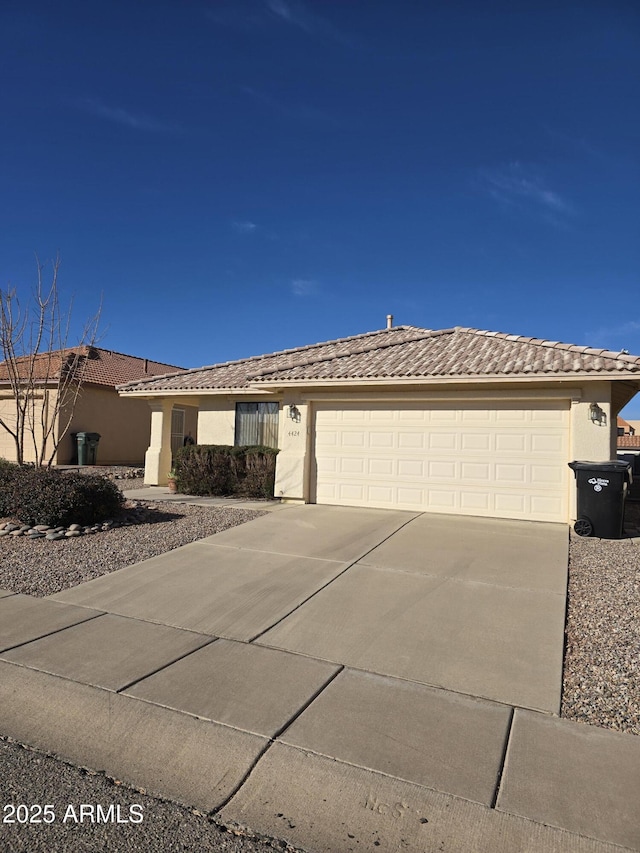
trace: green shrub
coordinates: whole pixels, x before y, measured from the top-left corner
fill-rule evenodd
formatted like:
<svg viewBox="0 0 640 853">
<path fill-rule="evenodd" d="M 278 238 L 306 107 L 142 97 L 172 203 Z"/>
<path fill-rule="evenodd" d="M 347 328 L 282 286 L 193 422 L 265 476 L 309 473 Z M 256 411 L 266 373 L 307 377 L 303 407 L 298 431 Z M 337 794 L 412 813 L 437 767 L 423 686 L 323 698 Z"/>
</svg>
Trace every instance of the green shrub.
<svg viewBox="0 0 640 853">
<path fill-rule="evenodd" d="M 76 472 L 64 473 L 56 470 L 43 468 L 39 469 L 21 468 L 15 473 L 8 497 L 10 505 L 4 514 L 14 516 L 26 524 L 47 524 L 53 526 L 67 526 L 74 523 L 85 525 L 93 524 L 116 516 L 120 511 L 124 502 L 123 494 L 114 483 L 99 475 L 87 475 Z"/>
<path fill-rule="evenodd" d="M 215 495 L 219 496 L 232 494 L 233 488 L 233 478 L 231 466 L 231 453 L 234 449 L 228 446 L 202 445 L 191 445 L 179 449 L 174 460 L 174 466 L 178 491 L 188 494 L 199 495 Z"/>
<path fill-rule="evenodd" d="M 197 495 L 273 498 L 275 477 L 275 462 L 278 451 L 272 448 L 259 446 L 235 447 L 224 445 L 197 445 L 183 447 L 178 451 L 174 460 L 178 492 Z"/>
<path fill-rule="evenodd" d="M 3 458 L 0 458 L 0 517 L 6 516 L 11 514 L 10 510 L 13 500 L 13 493 L 15 480 L 17 475 L 20 470 L 20 466 Z"/>
<path fill-rule="evenodd" d="M 255 447 L 247 447 L 244 456 L 244 479 L 240 482 L 241 492 L 242 496 L 270 499 L 274 497 L 276 459 L 278 451 L 267 447 L 253 446 Z"/>
</svg>

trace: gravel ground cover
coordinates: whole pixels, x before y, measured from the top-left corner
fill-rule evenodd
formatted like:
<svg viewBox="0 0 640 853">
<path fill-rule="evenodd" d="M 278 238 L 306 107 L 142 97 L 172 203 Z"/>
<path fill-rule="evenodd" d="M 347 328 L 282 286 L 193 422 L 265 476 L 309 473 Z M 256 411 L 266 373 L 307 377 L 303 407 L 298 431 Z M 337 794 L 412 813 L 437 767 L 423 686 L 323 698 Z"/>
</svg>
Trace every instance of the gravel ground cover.
<svg viewBox="0 0 640 853">
<path fill-rule="evenodd" d="M 158 505 L 137 501 L 129 508 L 132 516 L 141 514 L 144 521 L 87 536 L 59 541 L 36 540 L 32 541 L 24 537 L 3 537 L 0 541 L 0 588 L 39 597 L 44 597 L 192 542 L 259 517 L 264 512 L 237 508 L 203 507 L 165 502 Z"/>
<path fill-rule="evenodd" d="M 571 531 L 565 656 L 561 716 L 573 720 L 633 734 L 640 735 L 640 538 L 605 540 L 580 537 Z M 640 503 L 628 503 L 625 529 L 640 535 Z"/>
<path fill-rule="evenodd" d="M 127 501 L 123 526 L 86 536 L 54 542 L 6 536 L 0 539 L 0 588 L 37 597 L 44 597 L 190 543 L 259 517 L 264 512 L 238 508 L 202 507 L 166 502 Z M 99 473 L 115 482 L 125 495 L 129 491 L 143 487 L 143 469 L 130 467 L 96 467 L 87 466 L 73 469 L 88 474 Z"/>
</svg>

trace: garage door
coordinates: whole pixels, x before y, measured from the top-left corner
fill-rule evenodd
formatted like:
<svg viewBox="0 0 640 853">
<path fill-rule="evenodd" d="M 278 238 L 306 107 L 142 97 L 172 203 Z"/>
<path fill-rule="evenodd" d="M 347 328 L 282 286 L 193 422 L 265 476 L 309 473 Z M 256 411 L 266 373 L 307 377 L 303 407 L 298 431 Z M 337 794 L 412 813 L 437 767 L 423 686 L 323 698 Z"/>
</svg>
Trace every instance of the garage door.
<svg viewBox="0 0 640 853">
<path fill-rule="evenodd" d="M 389 508 L 548 521 L 566 521 L 568 517 L 569 402 L 553 402 L 523 408 L 511 405 L 464 404 L 460 405 L 421 403 L 397 406 L 390 404 L 317 404 L 315 411 L 316 469 L 316 502 L 330 504 Z"/>
</svg>

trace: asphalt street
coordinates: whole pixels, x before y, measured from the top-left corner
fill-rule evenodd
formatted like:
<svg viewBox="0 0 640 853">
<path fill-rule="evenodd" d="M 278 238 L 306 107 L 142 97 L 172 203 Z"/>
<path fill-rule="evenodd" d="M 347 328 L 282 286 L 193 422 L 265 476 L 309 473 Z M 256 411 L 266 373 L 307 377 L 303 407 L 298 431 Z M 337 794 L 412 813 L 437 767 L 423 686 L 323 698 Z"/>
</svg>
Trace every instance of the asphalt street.
<svg viewBox="0 0 640 853">
<path fill-rule="evenodd" d="M 295 850 L 283 842 L 258 841 L 224 831 L 203 814 L 169 801 L 150 797 L 100 773 L 75 767 L 53 757 L 5 739 L 0 739 L 0 805 L 2 809 L 2 823 L 0 827 L 0 850 L 4 853 L 149 853 L 269 853 Z"/>
</svg>

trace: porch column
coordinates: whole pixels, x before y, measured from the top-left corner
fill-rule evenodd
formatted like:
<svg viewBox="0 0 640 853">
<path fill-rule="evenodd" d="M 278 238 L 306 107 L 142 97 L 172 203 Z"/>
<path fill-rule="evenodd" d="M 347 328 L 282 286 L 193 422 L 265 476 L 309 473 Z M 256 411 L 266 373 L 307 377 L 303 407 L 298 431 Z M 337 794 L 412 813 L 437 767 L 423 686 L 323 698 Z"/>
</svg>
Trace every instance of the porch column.
<svg viewBox="0 0 640 853">
<path fill-rule="evenodd" d="M 171 422 L 173 406 L 173 400 L 167 399 L 163 400 L 150 402 L 151 412 L 151 428 L 150 445 L 145 454 L 145 474 L 144 481 L 145 485 L 165 485 L 167 481 L 167 476 L 171 468 L 172 455 L 171 450 Z"/>
</svg>

